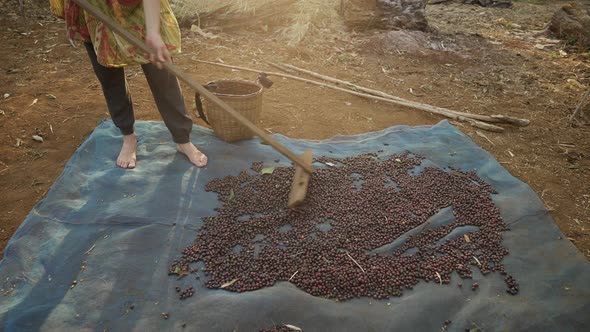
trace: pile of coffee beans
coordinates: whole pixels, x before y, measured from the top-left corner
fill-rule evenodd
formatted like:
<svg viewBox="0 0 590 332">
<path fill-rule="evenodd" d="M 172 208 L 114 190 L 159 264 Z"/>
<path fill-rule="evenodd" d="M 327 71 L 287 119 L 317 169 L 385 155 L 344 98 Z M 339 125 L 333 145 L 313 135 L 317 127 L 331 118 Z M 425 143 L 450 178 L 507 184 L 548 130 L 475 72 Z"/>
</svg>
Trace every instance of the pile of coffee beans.
<svg viewBox="0 0 590 332">
<path fill-rule="evenodd" d="M 194 294 L 194 288 L 192 287 L 186 288 L 188 289 L 183 290 L 179 287 L 176 287 L 176 292 L 180 294 L 180 299 L 183 300 L 187 298 L 192 297 Z"/>
<path fill-rule="evenodd" d="M 508 229 L 491 197 L 496 191 L 473 172 L 427 165 L 423 157 L 408 153 L 390 156 L 372 153 L 342 159 L 320 157 L 314 162 L 315 171 L 311 177 L 306 201 L 294 210 L 286 207 L 294 171 L 293 167 L 278 167 L 270 174 L 262 174 L 263 163 L 255 163 L 252 168 L 237 175 L 216 179 L 207 184 L 206 190 L 217 194 L 222 204 L 213 216 L 206 217 L 193 245 L 183 250 L 182 257 L 172 263 L 168 272 L 195 271 L 189 264 L 200 262 L 204 263 L 205 287 L 236 292 L 251 291 L 270 286 L 279 281 L 288 281 L 310 294 L 337 300 L 345 300 L 357 297 L 373 297 L 379 299 L 402 295 L 404 290 L 413 288 L 420 280 L 442 284 L 450 283 L 451 273 L 457 272 L 461 278 L 471 278 L 473 269 L 479 269 L 483 275 L 496 272 L 504 274 L 510 295 L 518 293 L 518 283 L 505 272 L 502 260 L 509 252 L 502 244 L 502 233 Z M 445 208 L 452 208 L 452 220 L 436 224 L 430 218 Z"/>
</svg>

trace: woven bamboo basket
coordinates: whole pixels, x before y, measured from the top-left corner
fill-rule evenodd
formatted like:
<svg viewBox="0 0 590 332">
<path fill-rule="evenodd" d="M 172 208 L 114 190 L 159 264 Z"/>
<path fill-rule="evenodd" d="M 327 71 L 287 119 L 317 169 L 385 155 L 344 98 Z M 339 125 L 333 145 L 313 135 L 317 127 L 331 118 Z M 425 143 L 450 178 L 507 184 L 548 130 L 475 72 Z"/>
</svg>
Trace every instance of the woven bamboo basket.
<svg viewBox="0 0 590 332">
<path fill-rule="evenodd" d="M 262 108 L 262 104 L 263 86 L 256 82 L 240 80 L 218 80 L 207 84 L 210 91 L 215 95 L 253 123 L 258 124 L 259 119 Z M 216 135 L 225 141 L 233 142 L 254 137 L 252 132 L 238 122 L 231 116 L 221 109 L 215 104 L 206 99 L 203 101 L 204 116 L 204 120 L 210 124 Z"/>
</svg>

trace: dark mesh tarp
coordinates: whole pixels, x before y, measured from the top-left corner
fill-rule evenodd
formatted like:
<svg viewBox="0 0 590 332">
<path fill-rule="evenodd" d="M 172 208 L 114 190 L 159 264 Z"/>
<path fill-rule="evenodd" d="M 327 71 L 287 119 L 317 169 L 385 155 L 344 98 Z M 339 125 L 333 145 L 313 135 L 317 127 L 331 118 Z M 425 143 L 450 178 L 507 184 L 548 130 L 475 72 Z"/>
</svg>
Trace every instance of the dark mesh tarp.
<svg viewBox="0 0 590 332">
<path fill-rule="evenodd" d="M 473 170 L 499 192 L 493 197 L 510 229 L 504 233 L 504 244 L 511 252 L 504 260 L 506 268 L 520 283 L 520 293 L 513 297 L 505 292 L 506 286 L 500 274 L 482 275 L 474 268 L 474 280 L 481 284 L 476 293 L 468 287 L 456 287 L 462 280 L 454 273 L 450 286 L 422 282 L 402 296 L 379 301 L 367 298 L 338 302 L 312 296 L 285 282 L 256 291 L 241 294 L 203 288 L 191 276 L 178 281 L 167 275 L 168 266 L 195 237 L 204 216 L 212 215 L 219 204 L 216 194 L 203 191 L 205 184 L 212 179 L 249 169 L 253 161 L 271 162 L 279 157 L 284 165 L 291 164 L 268 146 L 255 139 L 231 145 L 214 138 L 209 131 L 195 126 L 194 141 L 211 157 L 207 169 L 194 168 L 176 152 L 166 128 L 161 123 L 143 122 L 136 124 L 140 139 L 137 170 L 127 171 L 115 167 L 114 160 L 120 146 L 120 135 L 110 121 L 101 123 L 72 157 L 46 197 L 31 212 L 8 244 L 0 268 L 3 295 L 0 299 L 1 329 L 7 331 L 49 330 L 68 331 L 151 331 L 168 330 L 219 331 L 254 331 L 277 324 L 292 324 L 306 331 L 439 331 L 445 319 L 453 320 L 448 330 L 459 331 L 478 326 L 484 331 L 590 331 L 590 265 L 559 230 L 539 199 L 527 185 L 514 178 L 486 152 L 446 122 L 430 127 L 394 127 L 378 132 L 354 136 L 340 136 L 324 141 L 293 140 L 275 134 L 278 140 L 298 153 L 312 147 L 315 155 L 351 156 L 380 149 L 387 153 L 412 152 L 426 157 L 431 163 L 466 170 Z M 181 302 L 174 288 L 178 285 L 196 286 L 196 295 Z M 162 312 L 170 313 L 169 320 L 162 319 Z"/>
</svg>

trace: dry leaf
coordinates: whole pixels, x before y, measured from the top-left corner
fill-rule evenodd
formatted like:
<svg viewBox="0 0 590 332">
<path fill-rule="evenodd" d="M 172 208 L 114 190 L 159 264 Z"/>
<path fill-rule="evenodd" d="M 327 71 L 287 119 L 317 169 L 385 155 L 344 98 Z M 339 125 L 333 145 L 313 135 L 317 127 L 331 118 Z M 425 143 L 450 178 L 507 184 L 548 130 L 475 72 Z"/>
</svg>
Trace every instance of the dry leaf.
<svg viewBox="0 0 590 332">
<path fill-rule="evenodd" d="M 240 279 L 238 278 L 236 278 L 229 282 L 225 283 L 219 287 L 222 289 L 226 288 L 232 285 Z"/>
<path fill-rule="evenodd" d="M 46 97 L 50 99 L 57 99 L 57 97 L 55 95 L 51 94 L 46 94 Z"/>
<path fill-rule="evenodd" d="M 468 235 L 466 233 L 464 236 L 465 242 L 470 243 L 471 241 Z"/>
<path fill-rule="evenodd" d="M 38 135 L 33 135 L 32 138 L 34 141 L 42 143 L 44 141 L 42 137 Z"/>
<path fill-rule="evenodd" d="M 270 167 L 263 168 L 260 173 L 263 174 L 272 174 L 274 171 L 276 167 L 277 166 L 268 166 Z"/>
<path fill-rule="evenodd" d="M 284 324 L 284 326 L 294 331 L 302 331 L 302 329 L 296 326 L 288 324 Z"/>
<path fill-rule="evenodd" d="M 189 271 L 187 270 L 182 270 L 178 275 L 177 280 L 180 279 L 185 276 L 189 275 Z"/>
<path fill-rule="evenodd" d="M 576 89 L 583 90 L 586 88 L 585 85 L 584 85 L 576 80 L 577 79 L 567 79 L 567 82 L 570 86 L 571 87 Z"/>
<path fill-rule="evenodd" d="M 38 101 L 38 99 L 34 99 L 30 105 L 28 106 L 30 107 L 37 103 Z"/>
</svg>

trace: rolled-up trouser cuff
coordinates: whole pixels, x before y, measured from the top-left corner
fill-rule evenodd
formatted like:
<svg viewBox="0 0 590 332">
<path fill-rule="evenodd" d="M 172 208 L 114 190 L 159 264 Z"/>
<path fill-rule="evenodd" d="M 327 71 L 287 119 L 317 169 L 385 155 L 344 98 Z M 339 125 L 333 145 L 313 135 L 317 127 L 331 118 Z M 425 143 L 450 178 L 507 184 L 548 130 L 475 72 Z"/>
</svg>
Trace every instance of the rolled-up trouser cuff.
<svg viewBox="0 0 590 332">
<path fill-rule="evenodd" d="M 123 135 L 128 136 L 126 135 L 130 135 L 134 133 L 134 128 L 133 126 L 131 127 L 119 128 L 122 134 Z"/>
</svg>

